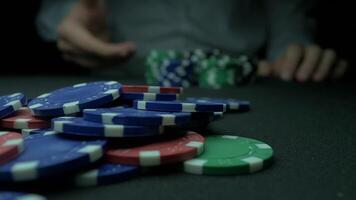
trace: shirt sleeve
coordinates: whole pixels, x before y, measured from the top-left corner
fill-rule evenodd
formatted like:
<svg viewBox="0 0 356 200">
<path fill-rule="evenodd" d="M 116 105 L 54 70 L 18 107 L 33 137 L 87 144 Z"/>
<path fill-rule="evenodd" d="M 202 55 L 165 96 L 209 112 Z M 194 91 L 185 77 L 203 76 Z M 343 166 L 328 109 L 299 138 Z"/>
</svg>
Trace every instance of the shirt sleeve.
<svg viewBox="0 0 356 200">
<path fill-rule="evenodd" d="M 41 4 L 41 7 L 36 19 L 36 24 L 37 30 L 40 36 L 46 41 L 54 41 L 58 38 L 57 29 L 58 27 L 63 18 L 66 16 L 72 7 L 78 0 L 43 0 Z"/>
<path fill-rule="evenodd" d="M 313 18 L 307 15 L 313 5 L 313 0 L 308 1 L 300 0 L 267 0 L 266 9 L 267 7 L 268 29 L 267 56 L 267 59 L 272 60 L 276 59 L 285 49 L 288 45 L 292 42 L 303 44 L 311 44 L 314 40 L 313 36 L 315 23 Z"/>
</svg>

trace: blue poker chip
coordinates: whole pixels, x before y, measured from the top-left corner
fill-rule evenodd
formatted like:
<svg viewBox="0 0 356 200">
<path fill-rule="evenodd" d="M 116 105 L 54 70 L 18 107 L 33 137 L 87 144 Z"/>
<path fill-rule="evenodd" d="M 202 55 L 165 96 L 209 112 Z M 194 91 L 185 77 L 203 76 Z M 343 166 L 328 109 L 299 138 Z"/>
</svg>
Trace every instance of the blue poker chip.
<svg viewBox="0 0 356 200">
<path fill-rule="evenodd" d="M 140 172 L 140 168 L 136 166 L 105 163 L 106 164 L 102 164 L 97 168 L 82 172 L 75 176 L 75 185 L 80 187 L 95 186 L 106 185 L 120 182 L 126 180 L 135 176 L 139 174 Z"/>
<path fill-rule="evenodd" d="M 152 93 L 121 93 L 120 100 L 131 100 L 129 101 L 138 100 L 144 100 L 161 101 L 174 101 L 178 99 L 179 95 L 177 94 L 170 94 Z"/>
<path fill-rule="evenodd" d="M 166 125 L 164 126 L 171 125 L 178 125 L 188 123 L 191 119 L 191 113 L 173 112 L 168 112 L 148 111 L 131 108 L 117 107 L 118 108 L 96 109 L 85 109 L 83 112 L 83 116 L 84 120 L 94 122 L 106 124 L 117 124 L 132 125 L 151 126 Z"/>
<path fill-rule="evenodd" d="M 1 191 L 0 192 L 0 200 L 44 200 L 48 199 L 43 196 L 36 194 L 27 193 L 19 192 Z"/>
<path fill-rule="evenodd" d="M 150 136 L 162 134 L 164 131 L 164 126 L 149 126 L 119 125 L 105 124 L 86 121 L 82 118 L 78 117 L 60 117 L 52 119 L 52 129 L 57 132 L 65 134 L 82 136 L 103 137 L 113 138 L 118 137 L 120 138 L 125 137 L 133 137 Z"/>
<path fill-rule="evenodd" d="M 200 132 L 205 131 L 211 122 L 221 119 L 223 116 L 223 112 L 215 112 L 211 113 L 205 112 L 200 112 L 196 113 L 192 113 L 192 117 L 191 115 L 192 120 L 187 124 L 182 125 L 184 126 L 180 126 L 182 129 L 195 131 Z"/>
<path fill-rule="evenodd" d="M 223 116 L 223 112 L 199 112 L 195 113 L 192 113 L 191 117 L 192 119 L 192 123 L 197 122 L 211 122 L 222 118 Z"/>
<path fill-rule="evenodd" d="M 0 119 L 1 119 L 9 115 L 10 115 L 21 108 L 22 107 L 26 105 L 26 98 L 24 94 L 20 93 L 16 93 L 8 95 L 0 96 Z"/>
<path fill-rule="evenodd" d="M 198 113 L 192 113 L 192 120 L 184 127 L 192 130 L 197 130 L 197 128 L 207 127 L 211 122 L 221 119 L 223 116 L 223 112 L 214 112 L 210 113 L 206 112 L 200 112 Z"/>
<path fill-rule="evenodd" d="M 170 112 L 225 112 L 226 110 L 226 104 L 212 103 L 193 103 L 185 101 L 145 101 L 137 100 L 133 102 L 136 109 L 145 110 L 157 111 Z"/>
<path fill-rule="evenodd" d="M 0 183 L 20 182 L 33 180 L 37 180 L 42 178 L 46 178 L 66 173 L 72 171 L 76 171 L 84 167 L 86 167 L 100 159 L 103 155 L 103 150 L 107 142 L 103 140 L 77 140 L 69 139 L 58 134 L 50 134 L 35 134 L 26 137 L 24 143 L 26 148 L 24 152 L 15 159 L 5 164 L 0 166 Z"/>
<path fill-rule="evenodd" d="M 34 115 L 39 116 L 51 117 L 56 116 L 71 115 L 79 113 L 86 108 L 92 108 L 99 107 L 111 102 L 116 99 L 120 96 L 120 92 L 121 84 L 115 81 L 102 81 L 98 82 L 84 83 L 74 85 L 70 87 L 61 88 L 50 93 L 44 94 L 32 100 L 29 104 L 29 108 L 33 111 Z"/>
<path fill-rule="evenodd" d="M 223 118 L 223 114 L 225 113 L 221 112 L 214 112 L 213 115 L 213 121 L 218 120 Z"/>
<path fill-rule="evenodd" d="M 163 67 L 161 69 L 162 78 L 159 82 L 160 85 L 165 86 L 174 86 L 185 87 L 185 88 L 189 87 L 195 83 L 194 68 L 194 63 L 187 59 L 180 60 L 176 59 L 171 59 L 173 60 L 167 60 L 163 63 Z"/>
<path fill-rule="evenodd" d="M 246 111 L 250 110 L 250 102 L 248 101 L 233 99 L 212 98 L 203 97 L 205 98 L 187 98 L 186 101 L 194 103 L 219 103 L 226 104 L 227 106 L 227 111 Z"/>
<path fill-rule="evenodd" d="M 39 134 L 54 134 L 58 132 L 56 132 L 51 129 L 22 129 L 21 132 L 22 136 L 25 137 L 30 136 L 28 135 Z"/>
</svg>

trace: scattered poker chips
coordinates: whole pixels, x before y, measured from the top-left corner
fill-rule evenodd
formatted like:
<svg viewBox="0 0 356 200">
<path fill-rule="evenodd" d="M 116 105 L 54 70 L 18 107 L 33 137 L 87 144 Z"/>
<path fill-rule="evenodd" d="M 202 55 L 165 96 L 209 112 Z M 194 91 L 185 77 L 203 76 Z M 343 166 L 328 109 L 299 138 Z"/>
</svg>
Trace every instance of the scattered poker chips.
<svg viewBox="0 0 356 200">
<path fill-rule="evenodd" d="M 169 94 L 151 93 L 122 93 L 120 97 L 121 100 L 145 100 L 162 101 L 174 101 L 178 99 L 179 95 L 177 94 Z"/>
<path fill-rule="evenodd" d="M 111 184 L 120 182 L 126 180 L 135 176 L 139 174 L 140 172 L 140 168 L 136 166 L 128 165 L 114 164 L 108 163 L 104 163 L 99 166 L 99 167 L 82 172 L 75 176 L 75 185 L 81 187 L 93 186 L 97 186 Z"/>
<path fill-rule="evenodd" d="M 162 134 L 164 131 L 164 126 L 148 126 L 128 125 L 108 124 L 104 124 L 86 121 L 82 118 L 78 117 L 60 117 L 52 120 L 52 127 L 54 131 L 59 132 L 65 134 L 85 136 L 98 137 L 106 137 L 110 138 L 114 137 L 132 137 L 149 136 Z"/>
<path fill-rule="evenodd" d="M 27 193 L 19 192 L 1 191 L 0 192 L 0 200 L 44 200 L 48 199 L 43 196 L 36 194 Z"/>
<path fill-rule="evenodd" d="M 239 174 L 256 172 L 272 164 L 273 151 L 270 146 L 260 141 L 236 136 L 199 134 L 209 130 L 208 125 L 215 120 L 222 119 L 225 112 L 242 111 L 250 111 L 250 102 L 234 99 L 212 98 L 188 98 L 182 101 L 178 99 L 183 87 L 200 84 L 201 77 L 197 73 L 204 74 L 203 68 L 199 68 L 200 64 L 211 58 L 216 59 L 218 67 L 222 69 L 236 67 L 230 58 L 225 57 L 218 51 L 208 51 L 197 50 L 188 52 L 171 51 L 167 52 L 154 52 L 150 64 L 161 67 L 153 68 L 149 67 L 152 81 L 163 86 L 123 85 L 115 81 L 103 81 L 79 84 L 57 90 L 40 96 L 30 101 L 27 109 L 25 96 L 19 93 L 0 97 L 0 127 L 12 130 L 21 128 L 21 133 L 0 131 L 0 184 L 14 184 L 36 180 L 47 181 L 53 179 L 67 181 L 77 186 L 97 186 L 117 183 L 150 171 L 145 169 L 159 166 L 172 167 L 176 166 L 187 173 L 213 175 Z M 217 83 L 224 87 L 226 80 Z M 216 88 L 208 83 L 207 87 Z M 34 200 L 38 196 L 32 196 Z"/>
<path fill-rule="evenodd" d="M 184 162 L 184 171 L 190 173 L 195 174 L 218 175 L 238 174 L 247 173 L 253 173 L 261 170 L 271 164 L 273 156 L 273 149 L 267 144 L 253 139 L 229 135 L 223 135 L 219 136 L 210 136 L 206 137 L 205 150 L 201 155 L 194 159 L 190 160 Z"/>
<path fill-rule="evenodd" d="M 170 101 L 172 102 L 166 101 L 167 102 L 161 101 L 143 101 L 137 100 L 139 101 L 134 101 L 134 108 L 142 110 L 160 111 L 167 112 L 225 112 L 226 110 L 226 106 L 225 104 L 217 103 L 206 103 L 208 102 L 200 103 L 194 103 L 182 101 Z"/>
<path fill-rule="evenodd" d="M 165 87 L 155 86 L 137 85 L 123 85 L 121 89 L 122 91 L 122 93 L 152 93 L 165 94 L 169 93 L 170 94 L 178 94 L 182 93 L 183 89 L 180 87 Z"/>
<path fill-rule="evenodd" d="M 15 93 L 8 95 L 0 96 L 0 119 L 1 119 L 13 113 L 22 107 L 25 106 L 26 102 L 26 98 L 24 94 L 20 93 Z"/>
<path fill-rule="evenodd" d="M 33 116 L 31 111 L 28 107 L 23 107 L 18 110 L 12 115 L 6 118 L 0 120 L 0 127 L 6 128 L 19 129 L 30 129 L 45 128 L 49 128 L 50 126 L 50 121 L 48 120 L 38 118 Z"/>
<path fill-rule="evenodd" d="M 230 112 L 237 111 L 246 111 L 250 110 L 250 102 L 248 101 L 239 100 L 235 99 L 230 99 L 212 98 L 188 98 L 184 101 L 195 103 L 219 103 L 226 104 L 227 108 L 226 106 L 227 111 L 232 111 Z"/>
<path fill-rule="evenodd" d="M 191 119 L 191 113 L 173 112 L 168 112 L 146 111 L 140 110 L 132 108 L 118 107 L 117 108 L 99 109 L 85 109 L 83 112 L 83 116 L 84 120 L 89 121 L 106 124 L 112 124 L 135 125 L 142 125 L 146 126 L 163 125 L 167 126 L 168 125 L 176 125 L 189 123 Z"/>
<path fill-rule="evenodd" d="M 150 144 L 131 148 L 117 149 L 111 149 L 106 152 L 106 156 L 109 161 L 114 163 L 134 165 L 145 166 L 157 166 L 171 163 L 175 163 L 190 159 L 202 153 L 204 148 L 204 137 L 197 133 L 193 132 L 189 132 L 184 136 L 180 137 L 176 139 L 169 140 Z"/>
<path fill-rule="evenodd" d="M 23 137 L 18 133 L 14 132 L 10 132 L 0 131 L 0 165 L 4 164 L 20 155 L 23 152 L 24 148 L 24 144 Z"/>
<path fill-rule="evenodd" d="M 93 108 L 107 104 L 118 98 L 120 94 L 119 91 L 122 85 L 115 81 L 109 81 L 105 82 L 101 81 L 99 82 L 83 83 L 74 85 L 70 87 L 61 88 L 52 92 L 41 95 L 29 102 L 29 108 L 33 111 L 34 115 L 39 116 L 43 116 L 50 117 L 57 116 L 70 115 L 80 113 L 83 109 L 88 108 Z"/>
<path fill-rule="evenodd" d="M 42 178 L 61 175 L 66 172 L 73 171 L 86 167 L 100 159 L 103 155 L 103 150 L 106 142 L 102 140 L 74 140 L 62 137 L 57 134 L 35 134 L 26 137 L 25 142 L 26 150 L 19 156 L 15 159 L 3 165 L 0 165 L 0 183 L 19 182 L 34 180 Z"/>
</svg>

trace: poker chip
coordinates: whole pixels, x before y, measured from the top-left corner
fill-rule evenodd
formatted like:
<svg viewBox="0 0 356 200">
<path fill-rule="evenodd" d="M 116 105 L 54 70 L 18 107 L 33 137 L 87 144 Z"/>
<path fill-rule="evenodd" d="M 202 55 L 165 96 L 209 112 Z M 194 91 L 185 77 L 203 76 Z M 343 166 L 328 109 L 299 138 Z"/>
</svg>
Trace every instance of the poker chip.
<svg viewBox="0 0 356 200">
<path fill-rule="evenodd" d="M 192 114 L 191 118 L 192 118 L 189 124 L 188 125 L 195 127 L 200 127 L 209 125 L 212 122 L 222 118 L 223 116 L 223 112 L 211 112 L 213 113 L 207 112 L 199 112 L 197 113 L 190 113 Z"/>
<path fill-rule="evenodd" d="M 23 129 L 30 129 L 45 128 L 49 128 L 50 126 L 50 121 L 48 120 L 41 119 L 33 116 L 31 111 L 30 109 L 26 107 L 22 107 L 9 117 L 1 119 L 0 122 L 0 126 L 4 128 Z"/>
<path fill-rule="evenodd" d="M 138 101 L 134 101 L 134 106 L 136 109 L 145 110 L 157 111 L 172 112 L 225 112 L 226 110 L 226 105 L 224 104 L 212 103 L 193 103 L 182 101 L 146 101 L 136 100 Z"/>
<path fill-rule="evenodd" d="M 178 99 L 179 95 L 177 94 L 166 94 L 148 93 L 121 93 L 120 100 L 131 100 L 129 101 L 136 100 L 144 100 L 161 101 L 174 101 Z"/>
<path fill-rule="evenodd" d="M 164 60 L 161 66 L 161 79 L 158 83 L 163 86 L 190 87 L 191 85 L 195 85 L 196 80 L 196 77 L 194 73 L 194 65 L 189 59 L 185 58 L 181 59 L 176 59 Z"/>
<path fill-rule="evenodd" d="M 194 72 L 194 62 L 190 58 L 193 52 L 189 51 L 182 51 L 168 50 L 170 51 L 152 50 L 146 60 L 145 67 L 146 65 L 146 79 L 149 84 L 158 85 L 165 87 L 188 87 L 192 85 L 196 85 L 196 74 L 192 72 Z"/>
<path fill-rule="evenodd" d="M 142 166 L 156 166 L 175 163 L 190 159 L 200 154 L 204 151 L 204 137 L 197 133 L 193 132 L 188 132 L 186 135 L 178 138 L 145 145 L 136 147 L 129 148 L 125 148 L 111 149 L 106 152 L 106 156 L 109 162 L 121 164 L 137 165 Z"/>
<path fill-rule="evenodd" d="M 184 168 L 185 172 L 195 174 L 218 175 L 238 174 L 247 173 L 253 173 L 261 170 L 272 163 L 273 151 L 269 145 L 260 141 L 248 138 L 229 135 L 214 136 L 207 136 L 205 143 L 205 151 L 201 155 L 194 159 L 185 161 L 184 164 Z"/>
<path fill-rule="evenodd" d="M 165 131 L 163 126 L 144 126 L 124 125 L 120 125 L 104 124 L 86 121 L 82 118 L 78 117 L 60 117 L 52 120 L 52 127 L 54 131 L 59 132 L 65 134 L 87 136 L 102 137 L 106 137 L 110 138 L 115 137 L 135 137 L 157 135 L 161 134 Z"/>
<path fill-rule="evenodd" d="M 234 87 L 238 85 L 242 85 L 247 83 L 254 79 L 257 69 L 257 63 L 255 59 L 245 55 L 239 55 L 236 57 L 231 57 L 228 55 L 223 53 L 216 49 L 208 50 L 196 49 L 192 51 L 160 50 L 152 50 L 147 57 L 145 62 L 146 70 L 145 76 L 148 84 L 159 85 L 169 87 L 175 86 L 184 87 L 199 86 L 201 87 L 217 89 L 225 87 Z"/>
<path fill-rule="evenodd" d="M 250 102 L 248 101 L 239 100 L 235 99 L 231 99 L 213 98 L 209 98 L 206 97 L 202 98 L 187 98 L 186 100 L 187 102 L 198 103 L 219 103 L 226 104 L 227 106 L 227 111 L 246 111 L 250 110 Z"/>
<path fill-rule="evenodd" d="M 29 104 L 29 108 L 33 111 L 34 115 L 39 116 L 45 116 L 50 117 L 57 116 L 70 115 L 80 113 L 83 109 L 88 108 L 92 108 L 99 107 L 103 105 L 111 102 L 119 97 L 120 95 L 119 91 L 122 85 L 115 81 L 101 81 L 99 82 L 83 83 L 74 85 L 74 86 L 62 88 L 49 93 L 44 94 L 32 100 Z"/>
<path fill-rule="evenodd" d="M 96 109 L 85 109 L 83 112 L 83 116 L 84 120 L 94 122 L 108 124 L 114 124 L 135 125 L 147 126 L 160 125 L 176 125 L 189 123 L 191 119 L 191 113 L 173 112 L 168 112 L 148 111 L 131 108 L 117 107 L 118 108 Z"/>
<path fill-rule="evenodd" d="M 51 129 L 22 129 L 21 132 L 22 136 L 25 137 L 30 136 L 28 135 L 39 134 L 44 134 L 46 135 L 50 134 L 54 134 L 58 133 L 56 132 Z"/>
<path fill-rule="evenodd" d="M 173 94 L 179 94 L 183 92 L 183 88 L 179 87 L 165 87 L 155 86 L 137 85 L 123 85 L 121 89 L 122 91 L 122 93 L 157 93 L 164 94 L 168 93 Z"/>
<path fill-rule="evenodd" d="M 206 128 L 214 121 L 221 119 L 223 116 L 223 112 L 215 112 L 211 113 L 207 112 L 200 112 L 196 113 L 191 113 L 191 120 L 189 123 L 181 125 L 180 128 L 187 130 L 195 131 L 199 132 L 206 131 Z"/>
<path fill-rule="evenodd" d="M 26 137 L 25 142 L 26 150 L 14 160 L 0 166 L 0 182 L 20 182 L 27 181 L 64 174 L 70 171 L 75 171 L 87 166 L 103 157 L 103 149 L 107 142 L 103 140 L 75 140 L 63 137 L 58 134 L 35 134 Z"/>
<path fill-rule="evenodd" d="M 227 55 L 222 54 L 217 56 L 212 56 L 204 59 L 200 59 L 200 62 L 197 62 L 198 82 L 200 87 L 217 89 L 227 87 L 234 87 L 238 85 L 242 85 L 247 83 L 251 81 L 256 74 L 257 66 L 255 60 L 245 55 L 241 55 L 233 58 Z"/>
<path fill-rule="evenodd" d="M 24 143 L 23 138 L 20 133 L 12 132 L 8 132 L 0 131 L 0 164 L 2 164 L 6 163 L 20 155 L 23 152 L 24 148 Z"/>
<path fill-rule="evenodd" d="M 20 93 L 16 93 L 8 95 L 0 96 L 0 119 L 1 119 L 13 113 L 22 107 L 26 104 L 26 98 L 24 94 Z"/>
<path fill-rule="evenodd" d="M 139 167 L 130 165 L 122 165 L 118 164 L 104 163 L 99 166 L 99 167 L 82 172 L 79 174 L 75 176 L 75 185 L 80 187 L 95 186 L 106 185 L 120 182 L 126 180 L 135 176 L 139 174 L 140 172 Z"/>
<path fill-rule="evenodd" d="M 213 115 L 213 122 L 214 120 L 218 120 L 222 118 L 223 118 L 223 114 L 225 113 L 221 112 L 214 112 Z"/>
<path fill-rule="evenodd" d="M 36 194 L 27 193 L 19 192 L 1 191 L 0 192 L 0 200 L 44 200 L 48 199 L 43 196 Z"/>
<path fill-rule="evenodd" d="M 25 137 L 29 135 L 36 134 L 34 132 L 38 130 L 43 130 L 41 129 L 21 129 L 21 133 L 23 137 Z"/>
<path fill-rule="evenodd" d="M 197 112 L 195 113 L 191 113 L 191 121 L 192 123 L 199 122 L 211 122 L 222 118 L 223 116 L 223 112 Z"/>
</svg>

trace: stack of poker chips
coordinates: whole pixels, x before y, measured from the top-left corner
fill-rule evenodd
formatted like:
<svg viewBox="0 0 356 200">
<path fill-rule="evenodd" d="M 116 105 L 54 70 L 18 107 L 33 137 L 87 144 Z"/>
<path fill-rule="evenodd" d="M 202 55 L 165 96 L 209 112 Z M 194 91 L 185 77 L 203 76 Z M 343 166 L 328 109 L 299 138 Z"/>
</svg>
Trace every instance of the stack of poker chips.
<svg viewBox="0 0 356 200">
<path fill-rule="evenodd" d="M 222 53 L 216 49 L 208 51 L 204 51 L 200 49 L 197 49 L 193 51 L 173 51 L 175 50 L 161 51 L 155 50 L 151 51 L 146 60 L 146 79 L 148 84 L 152 84 L 164 86 L 175 86 L 188 87 L 195 86 L 218 89 L 226 87 L 234 87 L 238 85 L 246 84 L 253 80 L 257 67 L 255 60 L 245 55 L 241 55 L 237 57 L 231 57 L 228 55 Z"/>
<path fill-rule="evenodd" d="M 98 81 L 100 82 L 83 83 L 55 90 L 37 97 L 28 102 L 24 94 L 18 93 L 0 96 L 0 181 L 0 185 L 48 180 L 56 176 L 56 183 L 60 182 L 71 183 L 75 186 L 96 186 L 117 183 L 145 173 L 149 173 L 152 167 L 162 167 L 171 168 L 176 166 L 184 172 L 194 174 L 219 175 L 233 175 L 256 172 L 270 165 L 273 157 L 273 151 L 270 146 L 258 140 L 232 135 L 205 135 L 205 128 L 212 122 L 222 118 L 224 112 L 244 112 L 250 110 L 250 102 L 233 99 L 199 98 L 187 98 L 179 101 L 179 96 L 183 91 L 181 87 L 167 87 L 136 85 L 123 85 L 115 81 Z M 20 193 L 0 193 L 0 195 L 32 195 Z"/>
</svg>

